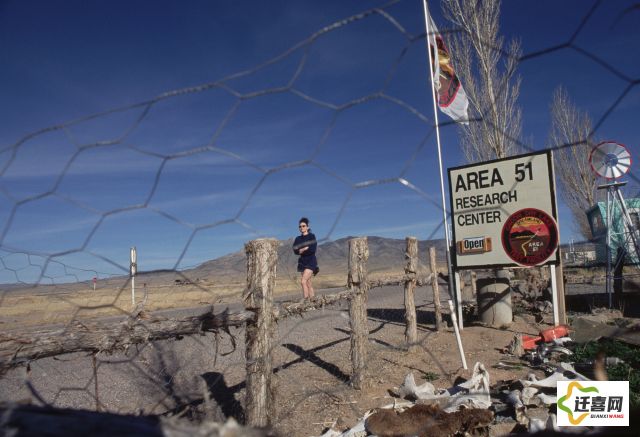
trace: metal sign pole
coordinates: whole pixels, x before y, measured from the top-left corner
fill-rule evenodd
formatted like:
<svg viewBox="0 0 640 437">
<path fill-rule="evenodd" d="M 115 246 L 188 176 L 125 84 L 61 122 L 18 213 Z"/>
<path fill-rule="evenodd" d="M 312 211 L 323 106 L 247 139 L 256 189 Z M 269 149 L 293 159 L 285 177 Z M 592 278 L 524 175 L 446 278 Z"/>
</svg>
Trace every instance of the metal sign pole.
<svg viewBox="0 0 640 437">
<path fill-rule="evenodd" d="M 559 310 L 558 305 L 559 300 L 558 297 L 558 292 L 556 272 L 556 267 L 554 264 L 550 264 L 550 272 L 552 291 L 553 318 L 554 322 L 554 327 L 560 324 Z"/>
<path fill-rule="evenodd" d="M 612 220 L 611 216 L 612 212 L 611 197 L 611 191 L 609 187 L 607 190 L 607 199 L 606 212 L 607 216 L 606 223 L 607 228 L 606 245 L 606 292 L 608 296 L 609 308 L 612 309 L 612 297 L 611 274 L 611 244 L 612 240 L 611 235 L 612 230 L 611 228 Z"/>
<path fill-rule="evenodd" d="M 436 98 L 436 92 L 434 78 L 434 69 L 431 65 L 431 51 L 429 37 L 432 31 L 429 24 L 429 15 L 427 1 L 423 0 L 423 6 L 427 44 L 427 61 L 430 74 L 430 83 L 433 105 L 439 168 L 441 194 L 444 229 L 445 233 L 446 251 L 446 257 L 448 273 L 448 287 L 450 296 L 456 299 L 456 304 L 459 309 L 461 304 L 455 286 L 450 246 L 451 242 L 448 223 L 444 185 L 441 145 L 438 117 L 438 112 Z M 433 50 L 437 50 L 436 46 Z M 459 326 L 462 330 L 462 325 Z"/>
<path fill-rule="evenodd" d="M 459 271 L 455 271 L 454 276 L 455 280 L 454 285 L 455 283 L 455 289 L 456 293 L 455 296 L 458 303 L 457 306 L 457 311 L 459 326 L 461 332 L 464 328 L 462 309 L 461 279 Z"/>
<path fill-rule="evenodd" d="M 449 299 L 448 302 L 449 307 L 457 343 L 462 364 L 464 370 L 468 369 L 462 343 L 456 318 L 456 312 L 454 308 L 453 303 L 451 299 Z"/>
</svg>

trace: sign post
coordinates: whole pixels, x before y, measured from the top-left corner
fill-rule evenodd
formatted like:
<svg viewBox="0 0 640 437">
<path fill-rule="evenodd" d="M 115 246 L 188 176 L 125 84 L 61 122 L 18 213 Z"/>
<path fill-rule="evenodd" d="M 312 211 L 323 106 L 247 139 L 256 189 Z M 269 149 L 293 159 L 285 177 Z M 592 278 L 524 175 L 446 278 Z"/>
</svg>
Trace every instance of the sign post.
<svg viewBox="0 0 640 437">
<path fill-rule="evenodd" d="M 130 248 L 130 267 L 131 285 L 132 307 L 135 307 L 135 278 L 137 271 L 137 257 L 136 246 Z"/>
</svg>

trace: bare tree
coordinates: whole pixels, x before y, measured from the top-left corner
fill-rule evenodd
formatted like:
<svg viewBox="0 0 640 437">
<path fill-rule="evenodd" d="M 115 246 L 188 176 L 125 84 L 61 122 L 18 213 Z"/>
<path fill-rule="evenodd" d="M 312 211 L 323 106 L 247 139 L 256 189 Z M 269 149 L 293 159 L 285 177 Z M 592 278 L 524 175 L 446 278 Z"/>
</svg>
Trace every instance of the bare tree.
<svg viewBox="0 0 640 437">
<path fill-rule="evenodd" d="M 499 35 L 500 0 L 442 0 L 445 17 L 454 25 L 454 32 L 447 37 L 454 66 L 469 99 L 469 125 L 460 125 L 461 141 L 467 162 L 475 162 L 504 157 L 518 153 L 521 149 L 518 142 L 521 132 L 521 110 L 517 103 L 521 80 L 516 74 L 516 69 L 521 52 L 519 43 L 513 40 L 504 51 L 504 38 Z"/>
<path fill-rule="evenodd" d="M 591 167 L 588 159 L 591 149 L 595 143 L 591 137 L 592 125 L 591 119 L 587 113 L 579 110 L 570 99 L 566 90 L 559 86 L 554 92 L 551 107 L 552 124 L 549 136 L 549 147 L 554 148 L 556 172 L 562 188 L 562 195 L 574 218 L 577 229 L 585 239 L 591 239 L 591 234 L 586 212 L 597 200 L 597 178 Z"/>
</svg>

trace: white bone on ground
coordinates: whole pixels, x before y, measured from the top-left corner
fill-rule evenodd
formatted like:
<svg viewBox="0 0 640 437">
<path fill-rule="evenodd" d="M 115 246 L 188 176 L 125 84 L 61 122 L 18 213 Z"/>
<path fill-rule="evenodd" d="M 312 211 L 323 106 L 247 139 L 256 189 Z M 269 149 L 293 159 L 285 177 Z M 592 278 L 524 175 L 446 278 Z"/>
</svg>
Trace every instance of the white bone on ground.
<svg viewBox="0 0 640 437">
<path fill-rule="evenodd" d="M 427 382 L 419 386 L 415 382 L 414 378 L 413 373 L 410 373 L 405 376 L 405 378 L 403 383 L 396 391 L 399 397 L 405 398 L 409 396 L 413 397 L 416 399 L 427 399 L 433 397 L 435 394 L 435 387 L 431 383 Z"/>
<path fill-rule="evenodd" d="M 547 378 L 541 380 L 535 381 L 520 380 L 525 387 L 531 386 L 541 388 L 557 388 L 557 381 L 586 381 L 590 380 L 583 375 L 576 372 L 574 367 L 568 363 L 560 363 L 555 372 Z M 574 377 L 568 377 L 564 375 L 564 371 L 569 371 L 576 375 Z"/>
</svg>

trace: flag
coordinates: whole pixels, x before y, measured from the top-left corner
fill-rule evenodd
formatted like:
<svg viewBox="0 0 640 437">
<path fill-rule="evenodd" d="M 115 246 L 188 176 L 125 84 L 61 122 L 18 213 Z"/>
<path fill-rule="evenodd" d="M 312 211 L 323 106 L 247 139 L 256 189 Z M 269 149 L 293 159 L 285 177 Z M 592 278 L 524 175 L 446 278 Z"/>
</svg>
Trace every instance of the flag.
<svg viewBox="0 0 640 437">
<path fill-rule="evenodd" d="M 438 98 L 438 106 L 441 111 L 457 122 L 468 124 L 468 98 L 453 67 L 450 55 L 442 37 L 439 33 L 429 13 L 428 17 L 429 25 L 429 33 L 427 36 L 431 61 L 431 67 L 434 73 L 434 85 Z"/>
</svg>

